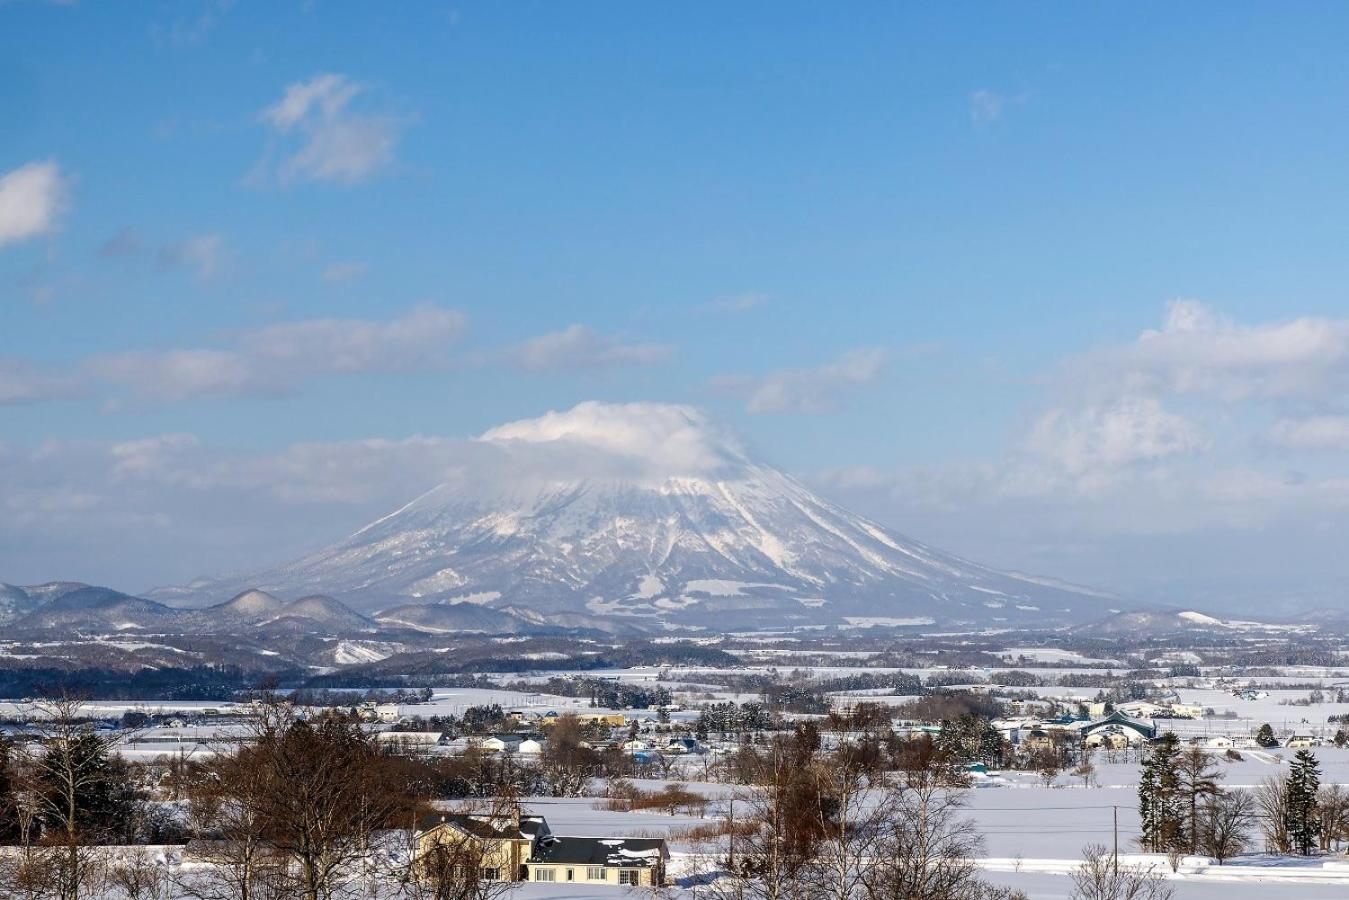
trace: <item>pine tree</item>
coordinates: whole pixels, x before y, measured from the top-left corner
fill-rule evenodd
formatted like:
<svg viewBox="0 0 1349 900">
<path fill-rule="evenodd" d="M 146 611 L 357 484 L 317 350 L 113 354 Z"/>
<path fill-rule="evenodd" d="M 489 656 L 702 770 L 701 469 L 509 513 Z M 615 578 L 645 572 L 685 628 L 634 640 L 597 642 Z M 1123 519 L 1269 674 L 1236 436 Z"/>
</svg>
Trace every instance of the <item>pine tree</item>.
<svg viewBox="0 0 1349 900">
<path fill-rule="evenodd" d="M 1256 743 L 1263 748 L 1271 748 L 1280 746 L 1274 735 L 1272 727 L 1267 723 L 1259 728 L 1255 737 Z"/>
<path fill-rule="evenodd" d="M 1179 741 L 1175 734 L 1168 732 L 1155 743 L 1142 766 L 1139 789 L 1139 808 L 1142 830 L 1140 841 L 1144 849 L 1153 852 L 1163 852 L 1183 846 L 1185 813 L 1179 768 Z"/>
<path fill-rule="evenodd" d="M 1318 813 L 1318 798 L 1321 774 L 1316 757 L 1308 749 L 1298 751 L 1291 765 L 1287 783 L 1287 829 L 1294 848 L 1303 855 L 1309 855 L 1318 844 L 1320 825 Z"/>
</svg>

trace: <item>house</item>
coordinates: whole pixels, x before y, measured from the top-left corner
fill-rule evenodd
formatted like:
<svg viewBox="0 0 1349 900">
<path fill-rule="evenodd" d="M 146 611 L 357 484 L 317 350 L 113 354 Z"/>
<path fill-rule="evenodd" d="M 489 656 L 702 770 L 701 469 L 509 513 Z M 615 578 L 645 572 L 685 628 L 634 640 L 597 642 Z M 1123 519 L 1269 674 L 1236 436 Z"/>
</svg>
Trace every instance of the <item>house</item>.
<svg viewBox="0 0 1349 900">
<path fill-rule="evenodd" d="M 1115 749 L 1131 746 L 1154 740 L 1157 734 L 1155 725 L 1150 721 L 1133 718 L 1118 709 L 1107 717 L 1090 723 L 1082 731 L 1085 746 L 1103 746 Z"/>
<path fill-rule="evenodd" d="M 669 855 L 664 839 L 637 838 L 555 837 L 537 845 L 527 865 L 529 881 L 598 884 L 603 883 L 633 887 L 663 885 L 665 868 Z"/>
<path fill-rule="evenodd" d="M 543 742 L 535 738 L 525 738 L 519 745 L 516 751 L 521 754 L 532 755 L 541 754 L 543 749 Z"/>
<path fill-rule="evenodd" d="M 1235 749 L 1236 743 L 1232 738 L 1220 735 L 1216 735 L 1207 738 L 1204 742 L 1204 747 L 1212 749 Z"/>
<path fill-rule="evenodd" d="M 430 875 L 437 858 L 445 858 L 456 872 L 476 871 L 479 878 L 486 881 L 522 881 L 527 879 L 526 863 L 536 842 L 552 837 L 546 822 L 541 816 L 523 816 L 517 805 L 509 815 L 498 815 L 431 811 L 418 820 L 415 837 L 416 855 L 426 875 Z"/>
<path fill-rule="evenodd" d="M 1300 749 L 1314 747 L 1320 745 L 1320 741 L 1315 736 L 1308 732 L 1302 731 L 1296 731 L 1284 743 L 1285 747 L 1291 749 Z"/>
<path fill-rule="evenodd" d="M 1055 734 L 1042 728 L 1034 728 L 1022 735 L 1021 746 L 1028 752 L 1033 753 L 1055 749 L 1059 740 Z"/>
<path fill-rule="evenodd" d="M 647 742 L 635 738 L 624 742 L 621 746 L 623 750 L 630 752 L 646 751 L 651 749 Z"/>
<path fill-rule="evenodd" d="M 702 753 L 704 749 L 697 740 L 691 737 L 685 736 L 670 739 L 667 745 L 664 749 L 665 753 L 680 755 Z"/>
<path fill-rule="evenodd" d="M 517 752 L 524 740 L 523 736 L 518 734 L 503 733 L 492 735 L 482 740 L 479 745 L 484 751 L 512 753 Z"/>
<path fill-rule="evenodd" d="M 525 816 L 516 805 L 509 815 L 431 812 L 420 818 L 415 836 L 417 856 L 429 878 L 436 860 L 444 860 L 454 873 L 477 872 L 481 880 L 521 882 L 527 881 L 639 887 L 664 885 L 669 852 L 664 839 L 609 837 L 572 837 L 553 834 L 543 816 Z"/>
</svg>

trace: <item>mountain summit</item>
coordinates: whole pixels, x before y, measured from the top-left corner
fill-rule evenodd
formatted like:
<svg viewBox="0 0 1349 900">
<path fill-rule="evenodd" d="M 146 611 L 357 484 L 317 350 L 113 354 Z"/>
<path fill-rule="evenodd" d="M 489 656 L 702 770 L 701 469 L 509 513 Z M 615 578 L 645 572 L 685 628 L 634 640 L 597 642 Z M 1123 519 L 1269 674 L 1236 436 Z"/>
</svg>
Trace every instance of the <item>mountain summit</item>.
<svg viewBox="0 0 1349 900">
<path fill-rule="evenodd" d="M 584 403 L 570 410 L 494 428 L 472 442 L 467 464 L 426 493 L 328 548 L 268 571 L 211 585 L 215 596 L 250 587 L 281 595 L 322 592 L 365 612 L 396 608 L 400 622 L 454 620 L 463 616 L 410 614 L 409 605 L 476 606 L 484 614 L 566 626 L 622 622 L 645 629 L 673 626 L 725 629 L 833 623 L 852 624 L 1046 625 L 1102 618 L 1113 598 L 1050 580 L 998 572 L 910 540 L 819 497 L 793 478 L 750 457 L 739 443 L 690 406 Z"/>
</svg>

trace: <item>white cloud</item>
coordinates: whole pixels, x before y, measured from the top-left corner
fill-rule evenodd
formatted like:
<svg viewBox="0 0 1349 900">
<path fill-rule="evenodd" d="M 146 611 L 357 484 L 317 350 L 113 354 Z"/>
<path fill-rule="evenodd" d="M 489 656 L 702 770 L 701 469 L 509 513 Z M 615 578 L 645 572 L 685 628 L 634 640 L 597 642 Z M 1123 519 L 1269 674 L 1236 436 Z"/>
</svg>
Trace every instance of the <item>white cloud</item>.
<svg viewBox="0 0 1349 900">
<path fill-rule="evenodd" d="M 169 402 L 204 396 L 241 394 L 275 389 L 256 369 L 252 361 L 237 353 L 210 349 L 175 349 L 163 351 L 134 351 L 95 357 L 86 363 L 85 372 L 94 379 L 125 390 L 142 400 Z"/>
<path fill-rule="evenodd" d="M 1069 377 L 1121 390 L 1215 395 L 1227 400 L 1316 396 L 1349 388 L 1349 320 L 1308 317 L 1255 325 L 1242 325 L 1216 313 L 1210 306 L 1196 300 L 1178 300 L 1170 303 L 1163 328 L 1145 331 L 1130 345 L 1097 351 L 1078 358 L 1070 368 Z"/>
<path fill-rule="evenodd" d="M 1071 410 L 1054 409 L 1047 412 L 1035 423 L 1026 441 L 1029 451 L 1075 475 L 1109 474 L 1120 468 L 1138 463 L 1156 462 L 1176 455 L 1193 453 L 1206 448 L 1207 442 L 1196 426 L 1182 417 L 1164 409 L 1157 399 L 1149 397 L 1129 397 L 1105 406 Z"/>
<path fill-rule="evenodd" d="M 249 394 L 289 390 L 311 378 L 325 374 L 394 371 L 438 367 L 448 364 L 447 348 L 462 336 L 468 320 L 459 311 L 427 306 L 387 321 L 317 319 L 280 323 L 238 333 L 227 349 L 202 348 L 128 352 L 95 357 L 84 368 L 89 377 L 121 389 L 139 400 L 179 401 L 201 396 Z"/>
<path fill-rule="evenodd" d="M 30 163 L 0 176 L 0 247 L 34 238 L 54 231 L 68 202 L 69 182 L 55 162 L 48 161 Z"/>
<path fill-rule="evenodd" d="M 622 458 L 661 475 L 706 475 L 743 458 L 743 452 L 734 438 L 714 425 L 700 410 L 689 406 L 657 403 L 613 404 L 589 401 L 562 412 L 553 411 L 537 418 L 513 422 L 488 430 L 478 440 L 543 446 L 554 445 L 570 446 Z"/>
<path fill-rule="evenodd" d="M 394 117 L 354 111 L 351 105 L 366 88 L 338 74 L 326 73 L 288 86 L 278 102 L 264 110 L 259 117 L 287 147 L 281 160 L 274 168 L 264 163 L 258 174 L 274 177 L 282 183 L 300 180 L 327 181 L 351 185 L 364 181 L 392 162 L 402 123 Z"/>
<path fill-rule="evenodd" d="M 302 372 L 359 372 L 379 370 L 387 371 L 433 367 L 444 363 L 443 349 L 463 335 L 467 325 L 467 316 L 456 310 L 424 306 L 386 322 L 339 319 L 315 319 L 275 324 L 244 333 L 239 342 L 241 352 L 250 357 L 280 368 Z"/>
<path fill-rule="evenodd" d="M 1349 450 L 1349 416 L 1328 414 L 1301 418 L 1283 418 L 1272 426 L 1268 436 L 1274 443 L 1292 449 L 1309 450 Z"/>
<path fill-rule="evenodd" d="M 0 359 L 0 405 L 9 405 L 43 401 L 69 396 L 78 391 L 78 381 L 69 375 L 43 370 L 22 361 L 10 359 Z"/>
<path fill-rule="evenodd" d="M 598 368 L 625 365 L 653 365 L 665 362 L 674 354 L 674 348 L 669 345 L 645 343 L 625 343 L 614 337 L 600 335 L 586 325 L 574 324 L 562 330 L 538 336 L 524 342 L 506 353 L 506 359 L 521 368 L 531 371 Z"/>
<path fill-rule="evenodd" d="M 864 348 L 847 351 L 834 361 L 817 367 L 776 371 L 763 376 L 720 376 L 711 381 L 714 388 L 745 396 L 747 400 L 747 410 L 752 413 L 825 413 L 837 409 L 843 395 L 875 380 L 882 374 L 889 355 L 887 351 L 875 348 Z"/>
<path fill-rule="evenodd" d="M 225 258 L 225 245 L 223 237 L 217 234 L 207 234 L 189 237 L 182 241 L 161 247 L 156 258 L 160 269 L 180 268 L 190 268 L 200 279 L 209 280 L 219 273 Z"/>
</svg>

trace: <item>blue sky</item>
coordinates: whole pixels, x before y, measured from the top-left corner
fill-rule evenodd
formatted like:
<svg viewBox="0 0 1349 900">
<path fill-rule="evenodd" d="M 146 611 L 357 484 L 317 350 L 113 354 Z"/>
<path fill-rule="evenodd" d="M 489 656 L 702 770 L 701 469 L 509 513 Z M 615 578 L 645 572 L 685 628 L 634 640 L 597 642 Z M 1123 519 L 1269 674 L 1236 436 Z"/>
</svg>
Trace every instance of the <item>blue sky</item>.
<svg viewBox="0 0 1349 900">
<path fill-rule="evenodd" d="M 0 2 L 0 373 L 0 581 L 75 577 L 138 588 L 321 542 L 353 526 L 413 485 L 373 459 L 358 464 L 364 489 L 297 498 L 280 483 L 202 473 L 270 470 L 292 453 L 421 436 L 455 439 L 586 400 L 679 402 L 704 408 L 770 460 L 901 531 L 997 565 L 1041 571 L 1156 597 L 1278 591 L 1333 597 L 1349 575 L 1336 535 L 1349 505 L 1347 229 L 1349 63 L 1340 46 L 1349 13 L 1342 5 L 1202 4 L 1078 8 L 1064 5 L 578 4 L 46 3 Z M 114 464 L 148 441 L 178 447 L 182 471 L 147 465 L 134 480 Z"/>
</svg>

